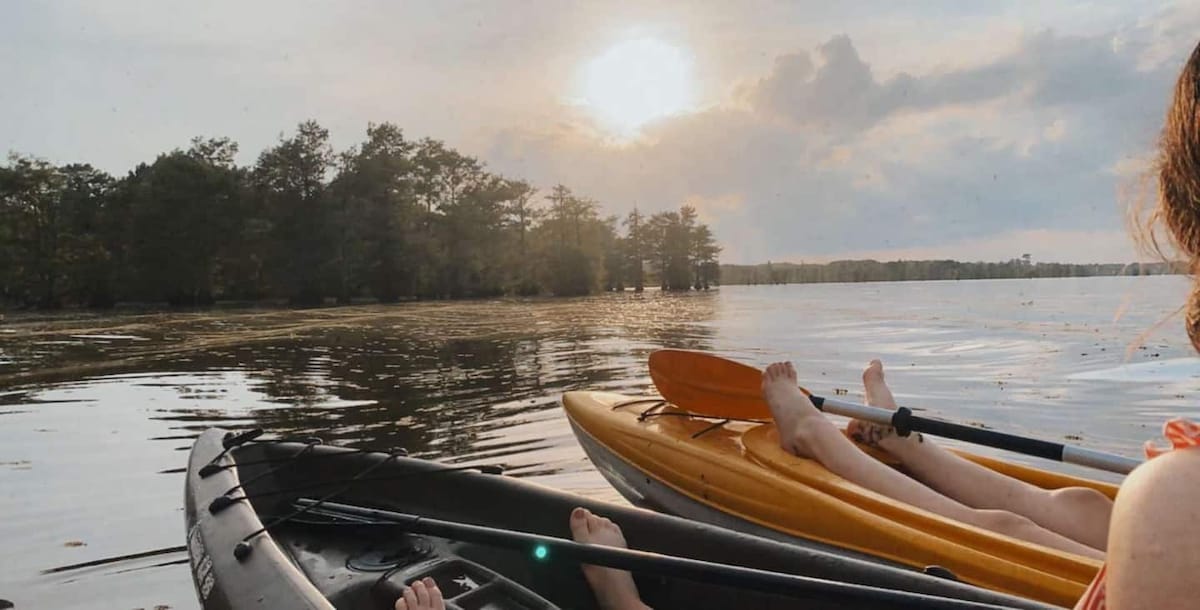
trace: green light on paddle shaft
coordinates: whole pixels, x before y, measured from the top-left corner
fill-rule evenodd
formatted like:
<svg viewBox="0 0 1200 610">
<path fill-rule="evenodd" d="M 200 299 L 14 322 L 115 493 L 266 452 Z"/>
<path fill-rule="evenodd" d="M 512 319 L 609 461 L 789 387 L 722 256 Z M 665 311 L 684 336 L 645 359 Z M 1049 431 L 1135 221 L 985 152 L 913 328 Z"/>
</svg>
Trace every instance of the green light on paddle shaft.
<svg viewBox="0 0 1200 610">
<path fill-rule="evenodd" d="M 548 547 L 542 544 L 539 544 L 534 547 L 533 553 L 534 557 L 538 560 L 544 560 L 548 557 L 549 551 Z"/>
</svg>

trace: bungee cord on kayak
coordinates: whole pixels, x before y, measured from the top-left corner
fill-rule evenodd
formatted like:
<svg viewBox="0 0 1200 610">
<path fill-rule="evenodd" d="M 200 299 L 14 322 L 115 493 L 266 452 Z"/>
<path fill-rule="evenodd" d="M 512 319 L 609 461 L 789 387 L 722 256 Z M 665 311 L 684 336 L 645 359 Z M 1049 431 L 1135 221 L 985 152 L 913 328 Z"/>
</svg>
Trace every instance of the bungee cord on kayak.
<svg viewBox="0 0 1200 610">
<path fill-rule="evenodd" d="M 634 398 L 620 402 L 620 403 L 613 405 L 612 409 L 620 409 L 640 404 L 644 404 L 648 402 L 657 404 L 666 402 L 661 397 L 653 396 L 641 398 Z"/>
<path fill-rule="evenodd" d="M 219 463 L 221 455 L 213 461 L 201 468 L 199 473 L 203 478 L 225 469 L 236 467 L 234 464 L 223 464 Z M 323 439 L 313 437 L 300 440 L 294 440 L 274 439 L 266 441 L 254 441 L 257 442 L 299 442 L 304 444 L 305 446 L 297 452 L 297 456 L 304 452 L 308 452 L 311 447 L 323 444 Z M 268 461 L 259 462 L 264 463 L 287 462 L 295 455 L 287 458 L 274 458 Z"/>
<path fill-rule="evenodd" d="M 643 421 L 655 417 L 685 417 L 700 420 L 711 420 L 715 422 L 708 427 L 693 433 L 692 438 L 698 438 L 709 432 L 720 428 L 729 423 L 734 422 L 766 423 L 767 420 L 746 418 L 725 417 L 688 412 L 665 412 L 661 409 L 671 405 L 668 401 L 658 398 L 648 398 L 644 399 L 633 399 L 615 404 L 611 408 L 615 410 L 647 402 L 654 402 L 655 404 L 638 415 L 639 421 Z"/>
<path fill-rule="evenodd" d="M 667 417 L 684 417 L 696 420 L 712 420 L 712 424 L 692 434 L 693 440 L 733 422 L 752 423 L 762 424 L 768 422 L 765 420 L 746 418 L 723 417 L 685 412 L 667 412 L 656 410 L 671 404 L 664 401 L 657 407 L 639 414 L 639 421 L 645 421 L 652 418 Z"/>
<path fill-rule="evenodd" d="M 223 496 L 227 496 L 247 484 L 252 483 L 261 478 L 273 475 L 283 469 L 291 466 L 306 454 L 312 451 L 312 449 L 323 443 L 310 441 L 305 443 L 304 447 L 286 459 L 273 462 L 259 462 L 262 463 L 279 463 L 275 467 L 268 469 L 257 475 L 253 479 L 239 482 L 222 493 Z M 200 477 L 211 476 L 212 472 L 211 467 L 216 464 L 211 463 L 200 470 Z"/>
<path fill-rule="evenodd" d="M 276 489 L 238 496 L 228 497 L 223 494 L 217 497 L 213 508 L 217 511 L 225 509 L 229 504 L 242 501 L 281 495 L 324 487 L 332 484 L 345 483 L 356 484 L 387 481 L 392 481 L 420 476 L 430 476 L 443 473 L 466 471 L 476 471 L 486 474 L 502 474 L 503 468 L 497 465 L 472 465 L 474 466 L 449 467 L 435 471 L 419 473 L 407 473 L 400 475 L 386 475 L 345 479 L 298 485 L 285 489 Z M 387 455 L 379 452 L 369 451 L 364 453 Z M 241 488 L 246 484 L 238 484 L 233 490 Z M 397 454 L 389 454 L 395 457 L 404 457 Z"/>
<path fill-rule="evenodd" d="M 372 464 L 361 471 L 344 479 L 319 482 L 230 497 L 229 494 L 269 474 L 275 474 L 288 465 L 298 462 L 305 457 L 299 456 L 261 461 L 255 463 L 270 463 L 285 461 L 289 463 L 257 475 L 246 481 L 236 485 L 214 499 L 208 506 L 209 512 L 215 514 L 238 502 L 288 494 L 340 484 L 344 486 L 322 497 L 310 506 L 290 514 L 275 518 L 260 529 L 245 536 L 243 542 L 308 511 L 326 501 L 342 495 L 358 484 L 372 482 L 395 481 L 465 471 L 475 471 L 485 474 L 502 475 L 502 468 L 494 465 L 478 465 L 455 467 L 448 467 L 422 472 L 409 472 L 390 475 L 370 477 L 365 475 L 385 465 L 388 461 L 405 456 L 399 453 L 388 453 L 382 461 Z M 381 453 L 367 450 L 352 450 L 344 453 L 324 455 L 321 459 L 352 456 L 365 453 Z"/>
<path fill-rule="evenodd" d="M 312 504 L 297 509 L 292 512 L 268 521 L 260 528 L 244 536 L 234 549 L 234 556 L 240 560 L 244 560 L 253 548 L 247 543 L 258 535 L 268 531 L 272 527 L 285 523 L 292 518 L 306 513 L 318 507 L 323 503 L 345 492 L 356 482 L 375 470 L 379 469 L 398 457 L 396 454 L 389 454 L 386 458 L 368 466 L 345 481 L 345 486 L 322 497 Z M 215 500 L 208 508 L 214 514 L 220 510 L 214 510 Z M 244 495 L 232 501 L 248 500 L 249 496 Z"/>
</svg>

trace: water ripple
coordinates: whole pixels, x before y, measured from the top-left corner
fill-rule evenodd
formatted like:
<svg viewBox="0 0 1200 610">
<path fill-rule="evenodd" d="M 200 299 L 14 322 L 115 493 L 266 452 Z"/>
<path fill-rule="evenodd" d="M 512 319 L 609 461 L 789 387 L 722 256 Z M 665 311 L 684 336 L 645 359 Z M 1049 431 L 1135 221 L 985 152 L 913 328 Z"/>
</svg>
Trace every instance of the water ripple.
<svg viewBox="0 0 1200 610">
<path fill-rule="evenodd" d="M 1168 416 L 1199 415 L 1200 366 L 1177 324 L 1163 325 L 1138 345 L 1134 341 L 1180 303 L 1187 288 L 1174 277 L 738 287 L 703 294 L 628 294 L 564 300 L 504 300 L 353 307 L 321 310 L 8 317 L 0 334 L 0 515 L 0 541 L 0 590 L 20 607 L 80 608 L 99 598 L 114 607 L 195 607 L 189 573 L 171 557 L 52 577 L 37 574 L 49 567 L 181 544 L 181 477 L 188 441 L 207 427 L 264 427 L 272 437 L 320 436 L 329 442 L 387 450 L 407 449 L 415 455 L 462 464 L 501 464 L 510 475 L 611 500 L 618 496 L 587 463 L 557 405 L 563 391 L 587 388 L 642 394 L 653 390 L 644 363 L 653 348 L 673 347 L 716 351 L 761 366 L 775 359 L 792 359 L 813 391 L 862 398 L 857 375 L 868 359 L 882 357 L 899 400 L 930 415 L 1135 455 Z"/>
</svg>

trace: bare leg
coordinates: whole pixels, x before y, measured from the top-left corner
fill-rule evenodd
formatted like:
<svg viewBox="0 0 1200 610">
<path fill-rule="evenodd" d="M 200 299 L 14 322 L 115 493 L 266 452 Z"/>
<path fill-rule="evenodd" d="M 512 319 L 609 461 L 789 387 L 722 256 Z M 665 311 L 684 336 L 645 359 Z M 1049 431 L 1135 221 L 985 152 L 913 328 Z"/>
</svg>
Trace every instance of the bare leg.
<svg viewBox="0 0 1200 610">
<path fill-rule="evenodd" d="M 1103 554 L 1092 548 L 1038 526 L 1031 520 L 1008 511 L 971 508 L 937 492 L 872 458 L 860 450 L 814 407 L 807 397 L 797 389 L 795 371 L 790 363 L 777 363 L 768 367 L 763 377 L 763 393 L 773 413 L 783 449 L 794 454 L 815 459 L 832 472 L 858 485 L 891 498 L 943 516 L 989 530 L 1046 546 L 1090 557 L 1101 558 Z"/>
<path fill-rule="evenodd" d="M 920 434 L 900 438 L 893 428 L 854 420 L 848 428 L 850 435 L 861 442 L 876 444 L 899 459 L 913 476 L 935 490 L 968 506 L 979 509 L 1000 509 L 1028 517 L 1040 526 L 1096 549 L 1105 549 L 1113 502 L 1103 494 L 1088 488 L 1043 489 L 984 467 L 959 457 Z M 867 403 L 874 406 L 895 409 L 896 403 L 884 379 L 882 364 L 874 359 L 863 374 Z"/>
<path fill-rule="evenodd" d="M 604 610 L 650 610 L 641 600 L 630 572 L 615 569 L 583 564 L 582 569 L 600 607 Z M 583 508 L 577 508 L 571 513 L 569 522 L 573 537 L 577 542 L 622 548 L 627 548 L 627 544 L 619 527 L 607 518 L 598 516 Z"/>
</svg>

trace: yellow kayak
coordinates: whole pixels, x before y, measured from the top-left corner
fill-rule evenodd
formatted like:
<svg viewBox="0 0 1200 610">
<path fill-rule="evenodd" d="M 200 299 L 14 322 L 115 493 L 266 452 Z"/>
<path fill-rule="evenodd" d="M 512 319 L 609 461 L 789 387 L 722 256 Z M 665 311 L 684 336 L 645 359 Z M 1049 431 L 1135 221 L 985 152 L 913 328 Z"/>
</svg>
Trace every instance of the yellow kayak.
<svg viewBox="0 0 1200 610">
<path fill-rule="evenodd" d="M 697 418 L 656 398 L 641 398 L 605 392 L 568 392 L 562 402 L 576 436 L 596 467 L 616 489 L 636 504 L 743 531 L 922 569 L 938 565 L 963 581 L 997 591 L 1068 607 L 1074 604 L 1101 566 L 1098 561 L 1014 539 L 899 503 L 835 476 L 815 461 L 787 454 L 779 446 L 774 425 Z M 1115 498 L 1117 486 L 958 451 L 964 458 L 1047 489 L 1083 485 Z M 870 451 L 876 457 L 887 462 L 885 453 Z"/>
</svg>

